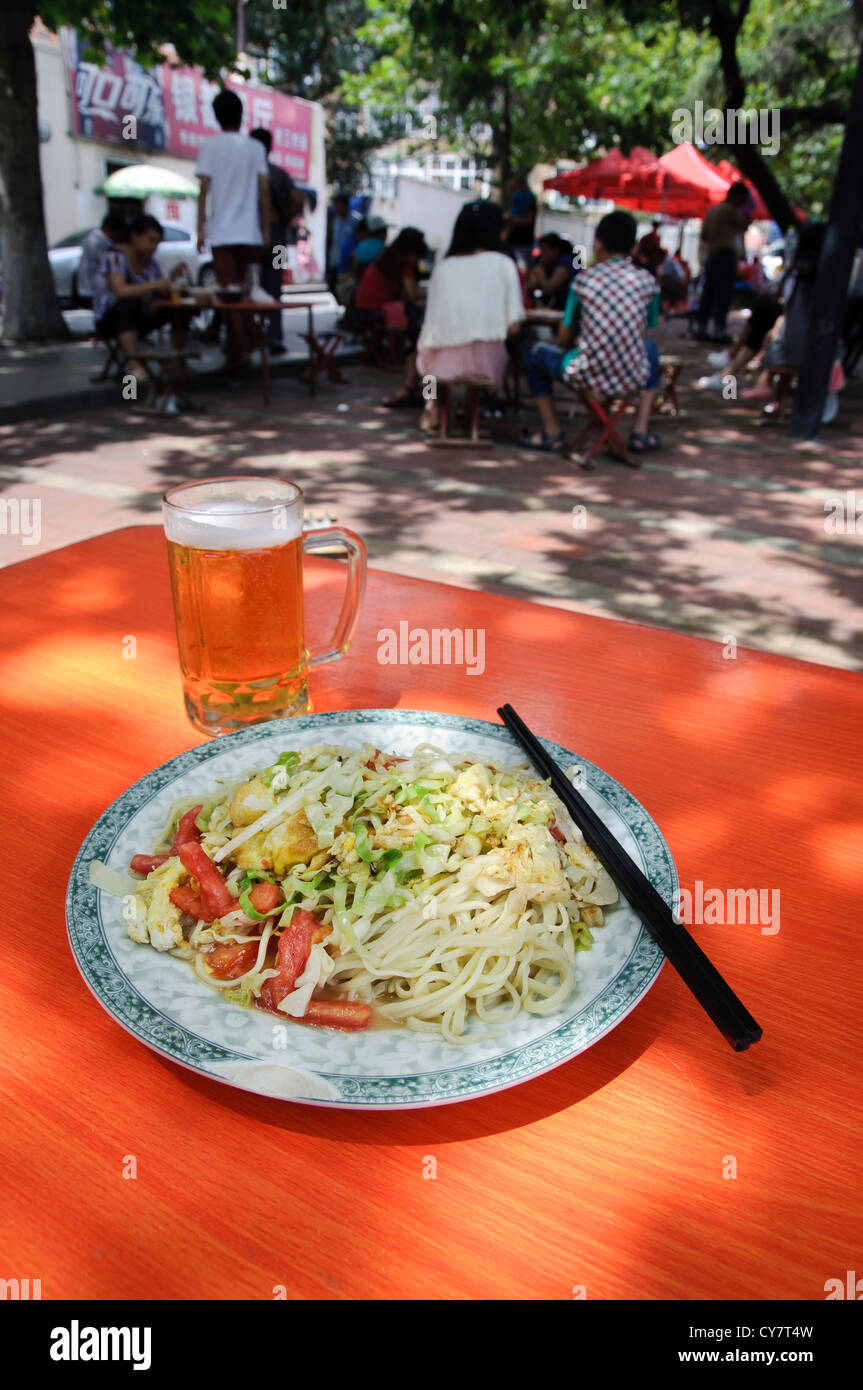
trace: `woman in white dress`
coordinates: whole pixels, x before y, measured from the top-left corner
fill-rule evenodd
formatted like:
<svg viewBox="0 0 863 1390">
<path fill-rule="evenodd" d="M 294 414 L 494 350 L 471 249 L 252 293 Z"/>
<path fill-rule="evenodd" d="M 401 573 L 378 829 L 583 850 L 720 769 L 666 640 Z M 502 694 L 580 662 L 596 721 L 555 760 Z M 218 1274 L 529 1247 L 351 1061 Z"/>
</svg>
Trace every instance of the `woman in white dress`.
<svg viewBox="0 0 863 1390">
<path fill-rule="evenodd" d="M 517 333 L 525 315 L 522 288 L 515 262 L 503 248 L 500 238 L 501 214 L 499 207 L 484 201 L 465 205 L 455 224 L 451 244 L 444 259 L 436 266 L 430 280 L 424 321 L 418 344 L 417 369 L 423 381 L 423 394 L 428 397 L 427 386 L 456 381 L 480 384 L 492 383 L 498 391 L 502 385 L 507 363 L 506 339 Z M 438 427 L 436 389 L 422 417 L 421 427 L 427 431 Z"/>
</svg>

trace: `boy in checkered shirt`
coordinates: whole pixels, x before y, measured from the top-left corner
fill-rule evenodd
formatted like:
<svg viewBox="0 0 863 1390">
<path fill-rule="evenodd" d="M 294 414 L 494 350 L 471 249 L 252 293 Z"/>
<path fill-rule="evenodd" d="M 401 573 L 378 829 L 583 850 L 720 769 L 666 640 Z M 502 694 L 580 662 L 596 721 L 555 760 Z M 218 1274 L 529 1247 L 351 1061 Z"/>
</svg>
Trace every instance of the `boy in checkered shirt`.
<svg viewBox="0 0 863 1390">
<path fill-rule="evenodd" d="M 629 213 L 614 211 L 603 218 L 596 229 L 594 246 L 595 264 L 574 277 L 556 345 L 536 341 L 526 345 L 523 358 L 528 387 L 538 406 L 542 424 L 542 432 L 522 432 L 522 447 L 562 454 L 563 442 L 552 395 L 554 379 L 589 387 L 603 397 L 621 397 L 640 391 L 635 422 L 628 446 L 633 455 L 659 448 L 659 436 L 648 432 L 649 415 L 659 377 L 659 352 L 656 344 L 646 338 L 646 331 L 658 323 L 660 293 L 655 278 L 628 259 L 636 240 L 637 223 Z"/>
</svg>

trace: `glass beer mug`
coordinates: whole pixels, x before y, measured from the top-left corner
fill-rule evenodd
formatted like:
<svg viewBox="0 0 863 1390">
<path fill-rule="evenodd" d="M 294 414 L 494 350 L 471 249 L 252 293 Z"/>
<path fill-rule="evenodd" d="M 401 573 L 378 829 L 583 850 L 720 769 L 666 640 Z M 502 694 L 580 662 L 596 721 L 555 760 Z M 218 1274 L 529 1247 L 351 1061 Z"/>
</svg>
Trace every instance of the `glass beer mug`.
<svg viewBox="0 0 863 1390">
<path fill-rule="evenodd" d="M 303 494 L 296 485 L 276 479 L 227 477 L 177 485 L 162 498 L 185 706 L 192 724 L 208 734 L 224 734 L 261 721 L 305 713 L 310 709 L 307 685 L 309 668 L 344 656 L 354 631 L 366 583 L 366 551 L 362 541 L 351 532 L 334 526 L 303 535 Z M 344 600 L 330 647 L 309 651 L 304 642 L 302 552 L 331 548 L 335 541 L 345 550 L 348 562 Z"/>
</svg>

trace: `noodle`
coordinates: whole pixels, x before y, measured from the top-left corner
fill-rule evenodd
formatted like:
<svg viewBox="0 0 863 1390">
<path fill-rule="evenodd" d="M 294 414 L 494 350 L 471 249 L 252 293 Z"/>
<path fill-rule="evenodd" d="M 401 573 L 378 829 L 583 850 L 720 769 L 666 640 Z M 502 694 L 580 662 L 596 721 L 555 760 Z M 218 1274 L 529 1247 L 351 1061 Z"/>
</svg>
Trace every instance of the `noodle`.
<svg viewBox="0 0 863 1390">
<path fill-rule="evenodd" d="M 282 755 L 276 764 L 229 786 L 206 804 L 202 848 L 221 870 L 236 907 L 218 923 L 200 922 L 189 943 L 175 941 L 176 954 L 193 955 L 197 976 L 242 1002 L 256 1002 L 264 980 L 277 976 L 273 950 L 296 910 L 311 912 L 325 932 L 324 946 L 333 968 L 313 997 L 370 1003 L 381 1018 L 456 1044 L 475 1040 L 477 1023 L 486 1035 L 524 1013 L 543 1017 L 559 1010 L 575 989 L 577 951 L 591 948 L 591 926 L 603 922 L 601 907 L 616 902 L 617 891 L 550 789 L 528 770 L 421 744 L 406 760 L 386 757 L 368 745 L 360 749 L 318 745 Z M 208 950 L 258 940 L 239 900 L 262 878 L 279 885 L 280 916 L 265 923 L 254 965 L 234 979 L 214 979 L 205 964 Z M 171 949 L 169 887 L 189 880 L 172 858 L 139 888 L 145 920 L 129 933 L 162 949 Z M 186 798 L 172 809 L 188 808 L 195 800 Z"/>
</svg>

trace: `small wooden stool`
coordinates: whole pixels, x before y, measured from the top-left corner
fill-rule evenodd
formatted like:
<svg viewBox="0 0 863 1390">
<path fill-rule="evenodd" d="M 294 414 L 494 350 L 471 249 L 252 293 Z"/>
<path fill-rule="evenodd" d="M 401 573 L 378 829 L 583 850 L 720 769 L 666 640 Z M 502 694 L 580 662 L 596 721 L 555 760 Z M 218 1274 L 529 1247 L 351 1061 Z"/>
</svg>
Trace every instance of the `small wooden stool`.
<svg viewBox="0 0 863 1390">
<path fill-rule="evenodd" d="M 438 433 L 427 433 L 426 442 L 430 445 L 443 445 L 449 447 L 477 447 L 481 445 L 490 447 L 489 437 L 480 438 L 479 430 L 480 392 L 483 388 L 492 390 L 496 389 L 496 383 L 490 380 L 475 380 L 457 379 L 437 382 L 438 395 L 437 399 L 439 419 Z M 467 437 L 450 436 L 447 431 L 451 410 L 451 387 L 463 385 L 467 388 L 466 403 L 469 433 Z"/>
<path fill-rule="evenodd" d="M 144 342 L 139 345 L 138 356 L 146 368 L 150 381 L 150 389 L 146 403 L 148 404 L 174 384 L 167 379 L 164 369 L 168 364 L 179 363 L 182 367 L 191 358 L 201 357 L 201 349 L 193 346 L 188 346 L 178 349 L 168 344 L 150 345 Z M 184 372 L 180 378 L 185 379 Z"/>
<path fill-rule="evenodd" d="M 310 395 L 315 395 L 318 375 L 326 372 L 331 382 L 344 383 L 346 379 L 335 359 L 335 354 L 345 335 L 337 329 L 319 334 L 302 332 L 298 335 L 307 343 L 309 352 L 309 361 L 304 375 L 308 383 Z"/>
<path fill-rule="evenodd" d="M 581 468 L 587 471 L 595 467 L 594 458 L 604 444 L 616 458 L 630 467 L 636 468 L 640 466 L 640 461 L 633 458 L 617 432 L 616 426 L 636 393 L 614 398 L 602 397 L 591 388 L 580 384 L 576 388 L 587 411 L 588 423 L 570 453 L 577 456 Z M 583 452 L 588 444 L 587 452 Z"/>
</svg>

